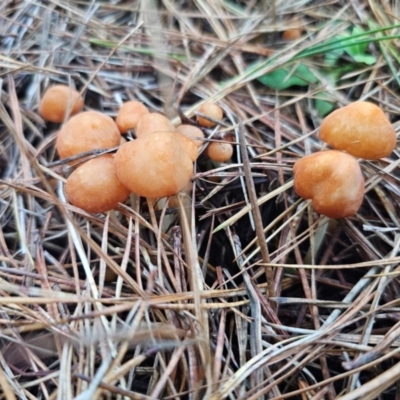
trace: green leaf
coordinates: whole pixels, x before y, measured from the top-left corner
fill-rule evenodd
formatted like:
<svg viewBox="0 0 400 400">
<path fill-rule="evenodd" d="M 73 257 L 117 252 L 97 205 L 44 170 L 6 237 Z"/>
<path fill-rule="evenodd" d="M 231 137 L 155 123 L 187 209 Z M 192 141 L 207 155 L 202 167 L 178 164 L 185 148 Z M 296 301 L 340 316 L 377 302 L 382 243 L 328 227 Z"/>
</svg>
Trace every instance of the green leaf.
<svg viewBox="0 0 400 400">
<path fill-rule="evenodd" d="M 318 98 L 315 101 L 315 107 L 320 117 L 323 117 L 330 113 L 335 107 L 335 103 L 325 100 Z"/>
<path fill-rule="evenodd" d="M 342 57 L 344 53 L 344 49 L 336 49 L 326 53 L 324 61 L 325 61 L 324 64 L 329 67 L 330 66 L 334 66 L 336 65 L 338 60 Z"/>
<path fill-rule="evenodd" d="M 376 61 L 376 57 L 368 53 L 368 46 L 370 42 L 376 40 L 372 37 L 369 41 L 362 38 L 368 33 L 359 27 L 355 26 L 352 30 L 341 34 L 334 37 L 325 44 L 332 49 L 326 52 L 325 57 L 325 66 L 332 66 L 336 65 L 339 59 L 345 53 L 352 58 L 355 62 L 370 65 L 374 64 Z"/>
<path fill-rule="evenodd" d="M 335 85 L 340 78 L 345 74 L 354 71 L 357 67 L 353 64 L 345 64 L 347 65 L 343 65 L 328 69 L 327 71 L 322 70 L 323 75 L 333 84 Z"/>
<path fill-rule="evenodd" d="M 318 81 L 314 74 L 310 71 L 308 67 L 300 63 L 295 69 L 295 70 L 287 68 L 278 69 L 257 79 L 260 80 L 259 81 L 272 89 L 278 90 L 283 90 L 288 88 L 292 86 L 307 86 L 311 83 L 315 83 Z"/>
<path fill-rule="evenodd" d="M 343 46 L 343 51 L 349 55 L 353 60 L 360 63 L 364 63 L 368 65 L 373 65 L 376 61 L 376 57 L 370 54 L 368 54 L 367 50 L 369 42 L 357 40 L 359 39 L 357 38 L 365 32 L 357 26 L 353 28 L 351 33 L 344 34 L 339 36 L 342 40 L 341 42 L 346 44 L 344 48 Z"/>
<path fill-rule="evenodd" d="M 353 57 L 360 54 L 364 54 L 367 49 L 368 43 L 355 40 L 354 39 L 355 44 L 352 44 L 353 40 L 350 40 L 344 50 L 351 56 Z M 346 38 L 348 37 L 353 38 L 353 37 L 361 34 L 365 32 L 362 29 L 358 27 L 354 27 L 351 33 L 352 34 L 346 34 L 342 36 Z"/>
<path fill-rule="evenodd" d="M 364 54 L 361 54 L 353 56 L 353 58 L 356 62 L 363 63 L 370 65 L 374 64 L 376 61 L 376 57 L 373 55 Z"/>
</svg>

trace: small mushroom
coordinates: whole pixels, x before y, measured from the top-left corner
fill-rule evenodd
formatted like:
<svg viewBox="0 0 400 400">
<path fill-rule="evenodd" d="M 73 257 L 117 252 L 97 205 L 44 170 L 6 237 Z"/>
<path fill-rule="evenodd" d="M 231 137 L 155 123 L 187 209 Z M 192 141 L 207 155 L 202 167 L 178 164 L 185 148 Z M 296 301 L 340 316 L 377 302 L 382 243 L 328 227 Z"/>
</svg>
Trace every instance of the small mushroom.
<svg viewBox="0 0 400 400">
<path fill-rule="evenodd" d="M 318 152 L 298 160 L 293 166 L 294 178 L 294 189 L 299 196 L 305 199 L 312 199 L 312 207 L 319 213 L 331 218 L 342 218 L 354 215 L 358 210 L 362 204 L 364 193 L 364 181 L 359 164 L 355 158 L 349 154 L 334 150 Z"/>
<path fill-rule="evenodd" d="M 121 133 L 121 134 L 125 134 L 128 130 L 132 129 L 136 129 L 139 120 L 143 115 L 149 114 L 149 110 L 144 104 L 139 101 L 129 101 L 124 103 L 123 103 L 120 109 L 116 119 L 116 123 Z"/>
<path fill-rule="evenodd" d="M 233 154 L 233 147 L 230 143 L 215 141 L 210 143 L 207 147 L 206 153 L 209 158 L 214 161 L 219 162 L 225 162 L 229 160 L 232 156 Z"/>
<path fill-rule="evenodd" d="M 136 137 L 139 137 L 145 134 L 156 132 L 175 132 L 176 128 L 168 118 L 163 115 L 159 113 L 150 113 L 142 116 L 139 120 L 137 124 L 136 131 Z"/>
<path fill-rule="evenodd" d="M 60 158 L 66 158 L 88 151 L 96 149 L 104 149 L 116 147 L 120 144 L 121 135 L 113 119 L 106 115 L 95 111 L 87 111 L 76 115 L 69 120 L 67 122 L 58 133 L 56 144 L 56 148 Z"/>
<path fill-rule="evenodd" d="M 90 160 L 81 165 L 68 177 L 65 188 L 68 200 L 74 205 L 90 213 L 97 213 L 109 211 L 117 207 L 119 202 L 124 202 L 131 192 L 118 180 L 114 167 L 114 155 L 107 154 Z"/>
<path fill-rule="evenodd" d="M 115 170 L 120 181 L 131 191 L 136 194 L 144 197 L 155 198 L 166 197 L 177 193 L 187 185 L 193 173 L 194 149 L 197 154 L 197 147 L 191 140 L 180 134 L 175 132 L 154 132 L 141 136 L 136 140 L 127 143 L 119 148 L 115 156 Z"/>
<path fill-rule="evenodd" d="M 45 120 L 56 123 L 62 123 L 71 115 L 75 114 L 82 110 L 84 103 L 83 99 L 76 90 L 66 85 L 59 84 L 49 87 L 44 94 L 39 105 L 39 113 Z"/>
<path fill-rule="evenodd" d="M 176 128 L 177 131 L 190 139 L 194 141 L 197 146 L 200 147 L 203 145 L 204 141 L 204 134 L 202 130 L 194 125 L 182 124 Z"/>
<path fill-rule="evenodd" d="M 291 28 L 286 30 L 285 30 L 282 35 L 283 40 L 288 41 L 292 41 L 296 40 L 300 38 L 302 33 L 302 29 L 298 28 Z"/>
<path fill-rule="evenodd" d="M 206 102 L 199 107 L 198 112 L 199 112 L 216 120 L 222 120 L 223 118 L 223 112 L 222 108 L 215 104 L 210 102 Z M 208 127 L 213 127 L 217 124 L 216 123 L 206 118 L 205 118 L 198 115 L 196 117 L 198 122 L 201 126 Z"/>
<path fill-rule="evenodd" d="M 350 104 L 333 112 L 326 117 L 323 121 L 320 128 L 320 138 L 327 143 L 336 149 L 345 151 L 357 157 L 368 159 L 377 159 L 388 156 L 392 152 L 396 145 L 396 134 L 391 124 L 382 110 L 371 102 L 359 101 Z"/>
</svg>

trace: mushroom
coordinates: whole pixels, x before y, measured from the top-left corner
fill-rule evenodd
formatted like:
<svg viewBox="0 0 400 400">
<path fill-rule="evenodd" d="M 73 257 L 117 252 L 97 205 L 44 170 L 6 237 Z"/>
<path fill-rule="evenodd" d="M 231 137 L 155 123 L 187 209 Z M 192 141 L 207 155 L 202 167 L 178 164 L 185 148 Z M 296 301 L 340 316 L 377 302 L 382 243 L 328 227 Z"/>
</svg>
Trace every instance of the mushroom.
<svg viewBox="0 0 400 400">
<path fill-rule="evenodd" d="M 210 102 L 206 102 L 199 107 L 198 112 L 199 112 L 213 119 L 218 121 L 223 119 L 223 112 L 222 108 L 215 104 Z M 208 119 L 198 115 L 196 117 L 198 122 L 201 126 L 208 127 L 213 127 L 217 124 L 216 123 Z"/>
<path fill-rule="evenodd" d="M 350 104 L 333 112 L 326 117 L 323 121 L 320 128 L 320 138 L 327 143 L 336 149 L 345 151 L 357 157 L 368 159 L 377 159 L 388 156 L 392 152 L 396 145 L 396 134 L 391 124 L 382 110 L 377 106 L 369 102 L 359 101 Z"/>
<path fill-rule="evenodd" d="M 294 176 L 294 188 L 297 194 L 304 199 L 312 199 L 312 207 L 319 213 L 331 218 L 342 218 L 354 215 L 360 207 L 363 200 L 364 192 L 364 181 L 359 164 L 353 156 L 336 150 L 320 151 L 299 160 L 295 163 L 293 168 Z"/>
<path fill-rule="evenodd" d="M 300 38 L 302 33 L 302 29 L 298 28 L 291 28 L 286 30 L 285 30 L 282 35 L 283 40 L 288 41 L 292 41 L 296 40 Z"/>
<path fill-rule="evenodd" d="M 193 125 L 185 124 L 181 125 L 176 128 L 177 131 L 190 139 L 194 141 L 197 146 L 200 147 L 203 145 L 204 141 L 204 135 L 203 131 L 199 128 Z"/>
<path fill-rule="evenodd" d="M 111 117 L 95 111 L 87 111 L 76 115 L 69 120 L 67 122 L 58 133 L 56 144 L 56 148 L 60 158 L 66 158 L 88 151 L 96 149 L 105 149 L 115 147 L 119 145 L 121 136 L 117 126 Z"/>
<path fill-rule="evenodd" d="M 145 134 L 156 132 L 175 132 L 176 128 L 168 118 L 163 115 L 159 113 L 150 113 L 142 116 L 139 120 L 137 124 L 136 131 L 136 137 L 139 137 Z"/>
<path fill-rule="evenodd" d="M 232 156 L 233 154 L 233 146 L 229 143 L 228 143 L 216 141 L 212 142 L 208 145 L 206 153 L 211 160 L 218 162 L 225 162 L 229 160 Z"/>
<path fill-rule="evenodd" d="M 59 84 L 49 87 L 44 94 L 39 105 L 39 113 L 45 120 L 56 123 L 62 123 L 71 115 L 75 114 L 82 110 L 84 103 L 83 99 L 76 90 L 66 85 Z"/>
<path fill-rule="evenodd" d="M 136 129 L 139 119 L 146 114 L 150 113 L 149 112 L 148 108 L 142 103 L 139 101 L 130 101 L 123 103 L 116 118 L 116 123 L 122 135 L 131 129 Z"/>
<path fill-rule="evenodd" d="M 154 132 L 140 136 L 137 140 L 126 143 L 116 152 L 114 164 L 116 173 L 120 181 L 131 191 L 136 194 L 144 197 L 155 198 L 166 197 L 178 193 L 189 182 L 193 172 L 193 168 L 194 154 L 198 152 L 197 147 L 191 140 L 180 134 L 175 132 Z"/>
<path fill-rule="evenodd" d="M 80 166 L 68 177 L 65 188 L 68 200 L 74 205 L 90 213 L 97 213 L 109 211 L 117 207 L 119 202 L 124 202 L 131 192 L 118 180 L 114 167 L 114 155 L 108 154 L 90 160 L 84 163 Z"/>
</svg>

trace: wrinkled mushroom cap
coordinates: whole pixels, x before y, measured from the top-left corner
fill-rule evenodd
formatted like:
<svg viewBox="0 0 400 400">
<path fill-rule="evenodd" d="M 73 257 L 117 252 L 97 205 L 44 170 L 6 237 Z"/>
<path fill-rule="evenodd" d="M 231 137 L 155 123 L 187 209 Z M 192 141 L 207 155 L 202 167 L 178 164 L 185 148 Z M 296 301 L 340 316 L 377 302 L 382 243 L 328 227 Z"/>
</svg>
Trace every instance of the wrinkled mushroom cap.
<svg viewBox="0 0 400 400">
<path fill-rule="evenodd" d="M 66 85 L 60 85 L 62 84 L 49 87 L 45 92 L 39 105 L 39 113 L 45 120 L 56 123 L 62 123 L 68 117 L 81 111 L 84 105 L 83 99 L 76 90 Z"/>
<path fill-rule="evenodd" d="M 120 133 L 113 119 L 108 116 L 98 112 L 92 111 L 87 111 L 76 115 L 67 122 L 58 133 L 56 144 L 56 148 L 60 158 L 66 158 L 88 151 L 96 149 L 103 149 L 112 148 L 118 146 L 120 142 Z"/>
<path fill-rule="evenodd" d="M 294 189 L 299 196 L 305 199 L 312 199 L 312 207 L 319 213 L 332 218 L 341 218 L 350 216 L 355 214 L 360 207 L 363 200 L 364 192 L 364 181 L 359 164 L 353 156 L 336 150 L 330 150 L 312 154 L 301 159 L 296 162 L 293 169 L 294 175 Z"/>
<path fill-rule="evenodd" d="M 336 149 L 345 151 L 357 157 L 368 159 L 377 159 L 388 156 L 392 152 L 396 145 L 396 134 L 391 124 L 382 110 L 377 106 L 368 102 L 360 101 L 348 105 L 333 112 L 326 117 L 323 121 L 320 128 L 320 138 L 327 143 Z"/>
<path fill-rule="evenodd" d="M 130 101 L 123 103 L 116 118 L 116 123 L 122 135 L 131 129 L 136 129 L 139 119 L 146 114 L 150 113 L 149 112 L 148 108 L 142 103 L 139 101 Z"/>
<path fill-rule="evenodd" d="M 80 166 L 68 177 L 65 188 L 68 199 L 72 204 L 90 213 L 97 213 L 109 211 L 117 207 L 119 202 L 124 202 L 131 193 L 118 179 L 114 169 L 114 155 L 108 154 L 95 158 L 84 163 Z"/>
<path fill-rule="evenodd" d="M 134 141 L 129 142 L 122 146 L 116 153 L 114 164 L 117 175 L 121 182 L 134 193 L 144 197 L 155 198 L 166 197 L 178 193 L 189 182 L 193 172 L 193 157 L 188 150 L 188 141 L 195 148 L 197 153 L 197 148 L 191 140 L 176 132 L 155 132 L 141 136 Z"/>
</svg>

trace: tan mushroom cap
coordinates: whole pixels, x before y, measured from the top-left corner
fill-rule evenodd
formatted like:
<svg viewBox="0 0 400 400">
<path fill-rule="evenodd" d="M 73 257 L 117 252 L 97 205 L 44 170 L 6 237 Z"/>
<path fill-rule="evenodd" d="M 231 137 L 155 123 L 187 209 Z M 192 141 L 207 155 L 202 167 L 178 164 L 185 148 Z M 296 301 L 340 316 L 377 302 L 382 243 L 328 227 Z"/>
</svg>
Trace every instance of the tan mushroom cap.
<svg viewBox="0 0 400 400">
<path fill-rule="evenodd" d="M 392 152 L 396 145 L 396 134 L 390 122 L 382 110 L 377 106 L 371 103 L 363 101 L 359 101 L 348 105 L 333 112 L 326 117 L 323 121 L 320 128 L 320 138 L 327 143 L 336 149 L 345 151 L 357 157 L 368 159 L 377 159 L 388 156 Z"/>
<path fill-rule="evenodd" d="M 39 106 L 39 113 L 45 120 L 56 123 L 61 123 L 71 115 L 75 114 L 82 110 L 84 103 L 83 99 L 76 90 L 66 85 L 59 84 L 49 87 L 44 93 Z"/>
<path fill-rule="evenodd" d="M 190 139 L 194 141 L 197 146 L 200 147 L 203 145 L 204 141 L 204 135 L 203 131 L 199 128 L 193 125 L 186 124 L 182 124 L 176 128 L 177 131 Z"/>
<path fill-rule="evenodd" d="M 222 108 L 215 104 L 210 102 L 206 102 L 199 107 L 198 112 L 217 120 L 222 120 L 224 115 L 223 112 Z M 213 127 L 217 124 L 205 118 L 200 116 L 196 116 L 197 120 L 199 124 L 205 127 Z"/>
<path fill-rule="evenodd" d="M 90 213 L 97 213 L 109 211 L 117 207 L 119 202 L 124 202 L 131 192 L 118 180 L 114 167 L 114 155 L 104 155 L 88 161 L 79 166 L 69 177 L 66 183 L 65 190 L 69 201 L 74 205 Z"/>
<path fill-rule="evenodd" d="M 178 132 L 173 132 L 175 135 L 175 140 L 179 142 L 185 149 L 187 153 L 190 157 L 192 161 L 193 162 L 197 160 L 199 153 L 199 148 L 194 141 L 190 139 L 186 136 Z"/>
<path fill-rule="evenodd" d="M 296 162 L 293 169 L 294 175 L 294 189 L 299 196 L 305 199 L 312 199 L 312 207 L 319 213 L 331 218 L 342 218 L 354 215 L 358 210 L 362 204 L 364 193 L 364 181 L 359 164 L 353 156 L 336 150 L 330 150 L 312 154 L 301 159 Z"/>
<path fill-rule="evenodd" d="M 168 118 L 163 115 L 159 113 L 150 113 L 142 116 L 139 120 L 137 124 L 136 131 L 136 137 L 139 137 L 145 134 L 156 132 L 175 132 L 176 128 Z"/>
<path fill-rule="evenodd" d="M 116 123 L 122 135 L 131 129 L 136 129 L 139 119 L 144 115 L 149 113 L 148 109 L 142 102 L 138 101 L 129 101 L 124 103 L 123 103 L 116 118 Z"/>
<path fill-rule="evenodd" d="M 115 147 L 119 145 L 121 136 L 117 126 L 111 117 L 95 111 L 87 111 L 76 115 L 69 120 L 67 122 L 58 133 L 56 144 L 56 148 L 60 158 L 66 158 L 88 151 L 96 149 L 105 149 Z"/>
<path fill-rule="evenodd" d="M 229 143 L 214 141 L 216 142 L 211 142 L 207 147 L 207 154 L 210 159 L 217 162 L 225 162 L 229 160 L 232 156 L 233 154 L 233 146 Z"/>
<path fill-rule="evenodd" d="M 141 136 L 134 141 L 128 142 L 119 149 L 116 154 L 114 164 L 117 175 L 121 182 L 134 193 L 144 197 L 155 198 L 166 197 L 177 193 L 187 185 L 193 173 L 193 159 L 187 147 L 188 142 L 197 149 L 193 142 L 182 135 L 175 132 L 155 132 Z"/>
<path fill-rule="evenodd" d="M 293 41 L 298 39 L 301 37 L 302 33 L 302 29 L 300 28 L 291 28 L 286 30 L 285 30 L 282 35 L 283 40 L 289 41 Z"/>
</svg>

